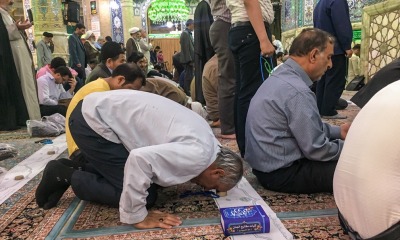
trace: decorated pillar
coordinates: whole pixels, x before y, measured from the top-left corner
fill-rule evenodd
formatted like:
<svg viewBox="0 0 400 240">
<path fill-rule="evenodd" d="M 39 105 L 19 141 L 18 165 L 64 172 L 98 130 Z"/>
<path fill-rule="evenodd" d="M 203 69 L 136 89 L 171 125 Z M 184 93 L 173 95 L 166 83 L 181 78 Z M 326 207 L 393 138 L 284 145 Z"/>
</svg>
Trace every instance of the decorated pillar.
<svg viewBox="0 0 400 240">
<path fill-rule="evenodd" d="M 66 29 L 66 27 L 63 22 L 63 14 L 62 9 L 61 0 L 32 0 L 32 7 L 34 22 L 34 32 L 35 42 L 41 41 L 43 32 L 49 32 L 54 35 L 53 39 L 54 47 L 53 57 L 63 57 L 67 62 L 68 58 L 68 43 L 67 39 L 68 35 Z"/>
<path fill-rule="evenodd" d="M 122 19 L 122 23 L 124 27 L 122 34 L 123 35 L 124 43 L 129 39 L 130 35 L 128 31 L 131 28 L 135 26 L 140 27 L 140 22 L 138 22 L 134 21 L 134 4 L 132 0 L 121 0 Z"/>
</svg>

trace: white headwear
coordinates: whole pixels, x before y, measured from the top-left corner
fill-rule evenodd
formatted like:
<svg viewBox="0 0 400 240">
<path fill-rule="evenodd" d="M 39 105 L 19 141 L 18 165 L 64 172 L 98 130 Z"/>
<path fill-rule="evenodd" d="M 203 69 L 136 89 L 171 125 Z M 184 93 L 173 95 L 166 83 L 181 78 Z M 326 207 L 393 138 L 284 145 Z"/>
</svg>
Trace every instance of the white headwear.
<svg viewBox="0 0 400 240">
<path fill-rule="evenodd" d="M 132 34 L 138 32 L 140 29 L 138 27 L 134 27 L 129 29 L 129 33 Z"/>
<path fill-rule="evenodd" d="M 85 39 L 88 40 L 89 39 L 92 34 L 93 36 L 93 31 L 90 30 L 86 32 L 85 35 Z"/>
</svg>

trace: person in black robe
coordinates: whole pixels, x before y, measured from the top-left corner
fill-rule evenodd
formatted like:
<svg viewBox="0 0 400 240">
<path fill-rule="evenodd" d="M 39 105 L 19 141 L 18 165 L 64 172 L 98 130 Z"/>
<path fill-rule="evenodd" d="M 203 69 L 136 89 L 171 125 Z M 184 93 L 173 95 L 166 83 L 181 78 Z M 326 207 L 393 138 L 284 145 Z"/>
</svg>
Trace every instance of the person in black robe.
<svg viewBox="0 0 400 240">
<path fill-rule="evenodd" d="M 383 88 L 392 83 L 400 79 L 400 57 L 387 65 L 381 69 L 371 78 L 369 82 L 356 93 L 350 100 L 358 106 L 358 107 L 363 108 L 368 101 L 379 91 Z"/>
<path fill-rule="evenodd" d="M 26 104 L 22 94 L 21 83 L 14 62 L 7 30 L 1 15 L 0 18 L 0 87 L 0 131 L 8 131 L 17 129 L 21 126 L 25 126 L 26 122 L 29 117 Z"/>
<path fill-rule="evenodd" d="M 211 9 L 208 3 L 204 0 L 202 0 L 197 6 L 194 15 L 194 25 L 195 23 L 194 35 L 195 39 L 194 40 L 195 66 L 195 93 L 196 99 L 194 100 L 205 104 L 205 101 L 202 90 L 202 75 L 204 66 L 206 63 L 215 53 L 211 44 L 210 39 L 209 33 L 210 27 L 213 22 L 213 17 L 211 13 Z"/>
</svg>

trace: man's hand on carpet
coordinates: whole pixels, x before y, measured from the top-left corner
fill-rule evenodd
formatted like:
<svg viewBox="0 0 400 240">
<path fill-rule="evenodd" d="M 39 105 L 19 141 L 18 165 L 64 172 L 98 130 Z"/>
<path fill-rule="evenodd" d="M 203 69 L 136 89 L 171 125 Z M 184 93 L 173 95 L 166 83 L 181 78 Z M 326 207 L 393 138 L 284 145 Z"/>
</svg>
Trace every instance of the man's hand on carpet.
<svg viewBox="0 0 400 240">
<path fill-rule="evenodd" d="M 157 228 L 157 227 L 166 229 L 181 225 L 182 223 L 181 219 L 178 217 L 174 215 L 165 213 L 158 211 L 153 211 L 149 212 L 145 219 L 141 222 L 134 224 L 134 227 L 141 229 L 153 228 Z"/>
</svg>

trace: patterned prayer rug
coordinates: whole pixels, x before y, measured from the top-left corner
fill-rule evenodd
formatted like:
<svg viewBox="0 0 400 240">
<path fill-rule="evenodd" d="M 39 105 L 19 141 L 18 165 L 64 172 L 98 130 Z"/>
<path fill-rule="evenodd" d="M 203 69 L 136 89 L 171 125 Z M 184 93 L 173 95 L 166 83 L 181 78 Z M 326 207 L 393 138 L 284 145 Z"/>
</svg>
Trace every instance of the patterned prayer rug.
<svg viewBox="0 0 400 240">
<path fill-rule="evenodd" d="M 213 199 L 205 196 L 192 196 L 181 198 L 180 195 L 187 190 L 196 191 L 201 190 L 198 186 L 188 183 L 159 190 L 159 198 L 154 209 L 179 215 L 184 221 L 183 226 L 166 230 L 157 229 L 143 230 L 137 230 L 130 226 L 119 222 L 118 209 L 99 204 L 80 201 L 75 197 L 71 189 L 67 190 L 57 207 L 49 210 L 44 210 L 37 207 L 34 197 L 35 189 L 41 177 L 40 173 L 0 206 L 0 239 L 118 239 L 231 239 L 225 237 L 219 224 L 220 213 Z M 245 177 L 252 186 L 278 216 L 284 225 L 293 235 L 295 239 L 350 239 L 343 232 L 338 221 L 336 206 L 332 194 L 323 193 L 315 194 L 286 194 L 269 191 L 260 186 L 246 163 Z M 18 157 L 0 162 L 0 167 L 10 168 L 37 150 L 41 147 L 32 143 L 34 139 L 29 138 L 22 130 L 15 135 L 8 133 L 0 132 L 0 142 L 11 142 L 17 145 L 20 152 Z M 342 114 L 347 115 L 349 119 L 341 120 L 329 120 L 328 122 L 338 125 L 352 120 L 359 110 L 356 106 L 350 105 Z M 221 144 L 238 153 L 238 149 L 234 140 L 227 140 L 219 139 Z M 214 129 L 216 136 L 220 134 L 218 129 Z"/>
</svg>

